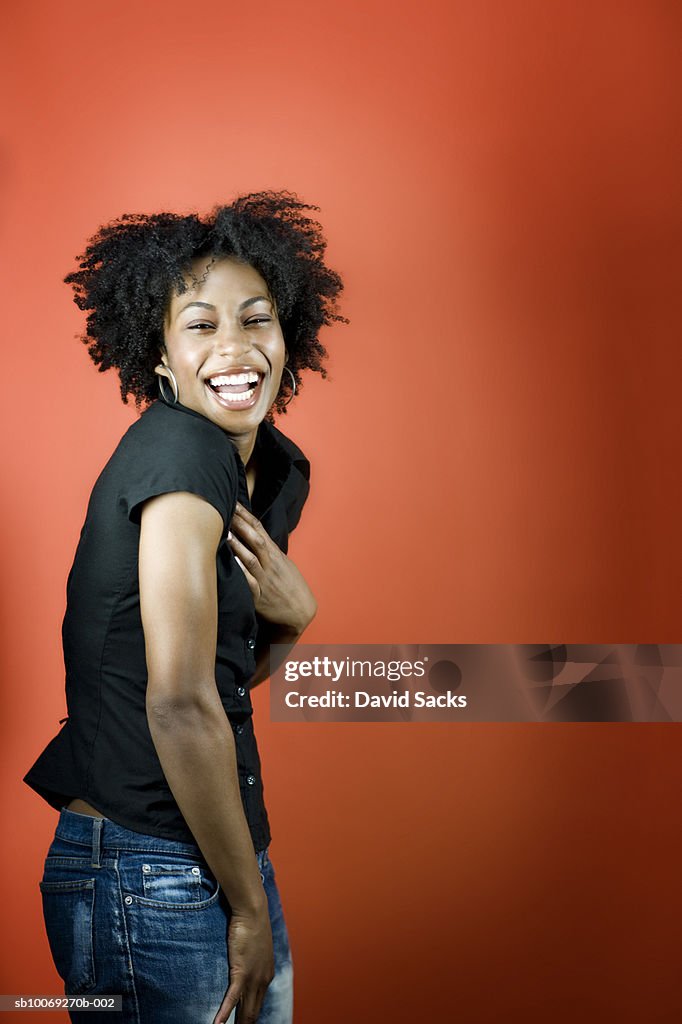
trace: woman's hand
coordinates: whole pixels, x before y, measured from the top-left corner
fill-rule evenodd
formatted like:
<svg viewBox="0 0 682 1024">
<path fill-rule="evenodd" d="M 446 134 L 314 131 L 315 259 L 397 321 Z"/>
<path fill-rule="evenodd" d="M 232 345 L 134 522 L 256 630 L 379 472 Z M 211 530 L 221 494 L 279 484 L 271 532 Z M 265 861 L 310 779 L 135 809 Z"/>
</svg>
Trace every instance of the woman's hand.
<svg viewBox="0 0 682 1024">
<path fill-rule="evenodd" d="M 253 596 L 256 610 L 263 619 L 286 627 L 299 636 L 312 620 L 317 610 L 317 603 L 305 580 L 299 570 L 271 539 L 257 518 L 238 502 L 227 540 L 244 573 Z"/>
<path fill-rule="evenodd" d="M 235 1006 L 239 1003 L 238 1020 L 244 1024 L 255 1024 L 259 1016 L 262 1002 L 275 973 L 272 937 L 267 901 L 257 913 L 242 914 L 233 909 L 228 929 L 228 944 L 229 985 L 220 1008 L 214 1020 L 214 1024 L 225 1024 Z"/>
</svg>

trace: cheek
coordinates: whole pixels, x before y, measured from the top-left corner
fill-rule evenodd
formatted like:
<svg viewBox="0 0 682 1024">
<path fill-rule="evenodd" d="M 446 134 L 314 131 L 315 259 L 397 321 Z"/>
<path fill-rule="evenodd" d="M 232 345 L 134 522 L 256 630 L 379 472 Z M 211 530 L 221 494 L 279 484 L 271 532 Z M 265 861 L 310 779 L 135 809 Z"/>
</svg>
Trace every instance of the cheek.
<svg viewBox="0 0 682 1024">
<path fill-rule="evenodd" d="M 182 376 L 195 376 L 202 359 L 201 352 L 197 346 L 190 346 L 176 345 L 169 353 L 169 359 L 171 363 Z"/>
<path fill-rule="evenodd" d="M 274 365 L 280 368 L 285 364 L 287 355 L 286 354 L 286 346 L 283 337 L 280 335 L 274 347 L 273 358 L 272 360 Z"/>
<path fill-rule="evenodd" d="M 198 363 L 197 359 L 187 354 L 185 354 L 180 357 L 179 365 L 182 372 L 187 375 L 195 376 Z"/>
</svg>

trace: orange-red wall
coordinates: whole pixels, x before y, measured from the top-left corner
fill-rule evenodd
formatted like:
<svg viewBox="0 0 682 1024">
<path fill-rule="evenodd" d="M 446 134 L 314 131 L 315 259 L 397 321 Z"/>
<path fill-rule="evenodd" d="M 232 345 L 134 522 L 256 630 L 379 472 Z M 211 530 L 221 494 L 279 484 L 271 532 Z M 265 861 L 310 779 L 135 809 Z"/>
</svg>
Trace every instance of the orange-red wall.
<svg viewBox="0 0 682 1024">
<path fill-rule="evenodd" d="M 481 0 L 226 3 L 27 1 L 6 12 L 2 70 L 6 112 L 0 157 L 2 272 L 3 555 L 2 622 L 3 992 L 60 992 L 42 928 L 37 880 L 56 817 L 20 780 L 65 713 L 59 630 L 67 575 L 94 479 L 136 413 L 121 404 L 115 378 L 98 374 L 77 339 L 83 321 L 61 279 L 97 225 L 124 212 L 200 209 L 260 188 L 288 188 L 320 206 L 332 263 L 347 281 L 343 309 L 353 323 L 328 330 L 331 381 L 311 380 L 281 423 L 314 462 L 312 495 L 290 552 L 318 595 L 320 611 L 305 640 L 347 642 L 680 642 L 680 631 L 680 57 L 681 6 L 674 0 Z M 680 730 L 677 725 L 280 725 L 269 722 L 266 685 L 254 695 L 277 868 L 295 959 L 297 1024 L 388 1021 L 667 1022 L 679 1019 Z"/>
</svg>

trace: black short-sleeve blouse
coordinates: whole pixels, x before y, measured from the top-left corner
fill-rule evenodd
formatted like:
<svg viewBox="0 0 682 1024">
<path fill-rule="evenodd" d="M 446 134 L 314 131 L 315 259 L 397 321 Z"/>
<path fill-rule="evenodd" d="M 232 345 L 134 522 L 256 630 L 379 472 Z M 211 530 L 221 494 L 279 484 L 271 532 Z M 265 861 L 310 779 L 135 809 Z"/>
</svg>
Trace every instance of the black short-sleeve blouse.
<svg viewBox="0 0 682 1024">
<path fill-rule="evenodd" d="M 217 553 L 218 627 L 215 674 L 218 693 L 235 738 L 240 792 L 255 851 L 266 848 L 271 837 L 263 795 L 260 759 L 253 727 L 249 682 L 254 673 L 258 626 L 252 595 L 226 538 L 237 499 L 257 516 L 272 539 L 286 553 L 289 534 L 297 524 L 309 490 L 309 462 L 298 447 L 273 425 L 263 420 L 257 434 L 259 476 L 250 502 L 243 463 L 233 442 L 219 426 L 192 409 L 160 399 L 150 405 L 124 435 L 94 485 L 66 589 L 66 611 L 62 625 L 68 718 L 23 779 L 57 810 L 78 796 L 125 828 L 174 840 L 195 842 L 166 781 L 148 727 L 145 704 L 147 672 L 139 599 L 138 562 L 141 504 L 149 497 L 172 491 L 188 491 L 200 495 L 218 510 L 225 526 Z"/>
</svg>

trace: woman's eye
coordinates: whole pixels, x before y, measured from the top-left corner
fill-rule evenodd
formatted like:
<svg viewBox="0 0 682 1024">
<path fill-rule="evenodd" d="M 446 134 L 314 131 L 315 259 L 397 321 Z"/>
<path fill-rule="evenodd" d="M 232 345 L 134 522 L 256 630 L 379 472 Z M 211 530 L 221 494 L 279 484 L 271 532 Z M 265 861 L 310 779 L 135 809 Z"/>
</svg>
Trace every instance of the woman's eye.
<svg viewBox="0 0 682 1024">
<path fill-rule="evenodd" d="M 206 329 L 215 329 L 215 325 L 208 322 L 198 322 L 187 325 L 187 329 L 193 331 L 200 331 Z M 273 318 L 269 317 L 254 317 L 245 322 L 244 326 L 248 326 L 256 324 L 271 323 Z"/>
</svg>

